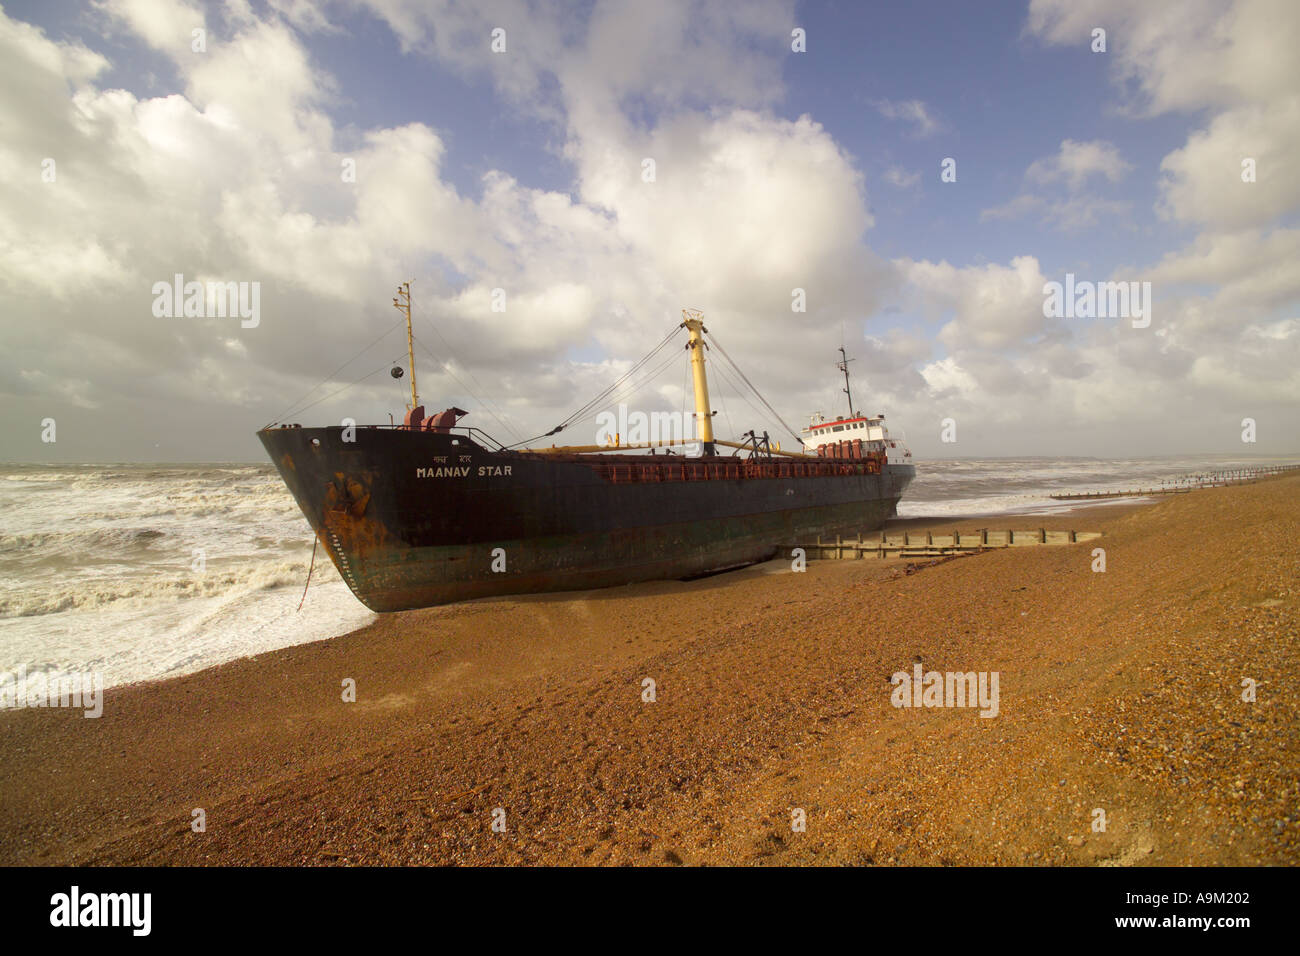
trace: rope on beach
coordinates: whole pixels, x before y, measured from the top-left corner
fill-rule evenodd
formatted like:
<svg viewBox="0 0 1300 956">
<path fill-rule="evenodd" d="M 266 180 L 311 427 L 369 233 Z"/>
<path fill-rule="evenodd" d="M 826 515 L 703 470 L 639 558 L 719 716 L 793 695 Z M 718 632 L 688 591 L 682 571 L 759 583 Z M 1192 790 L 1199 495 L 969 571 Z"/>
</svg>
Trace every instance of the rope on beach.
<svg viewBox="0 0 1300 956">
<path fill-rule="evenodd" d="M 314 561 L 318 543 L 320 538 L 314 535 L 313 540 L 313 549 L 311 559 L 309 566 L 309 571 L 300 603 L 297 609 L 300 612 L 305 600 L 305 599 L 314 567 Z"/>
</svg>

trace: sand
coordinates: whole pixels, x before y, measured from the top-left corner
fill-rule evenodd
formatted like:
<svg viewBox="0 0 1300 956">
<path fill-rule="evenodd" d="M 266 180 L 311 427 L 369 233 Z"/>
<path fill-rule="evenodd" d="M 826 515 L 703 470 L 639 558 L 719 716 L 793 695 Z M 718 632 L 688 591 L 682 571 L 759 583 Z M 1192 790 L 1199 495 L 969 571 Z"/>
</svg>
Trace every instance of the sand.
<svg viewBox="0 0 1300 956">
<path fill-rule="evenodd" d="M 0 864 L 1294 864 L 1300 860 L 1300 625 L 1300 475 L 1165 498 L 1147 506 L 1089 507 L 1065 516 L 907 522 L 908 530 L 1046 527 L 1104 531 L 1101 541 L 999 551 L 927 564 L 875 560 L 810 562 L 804 574 L 778 562 L 699 580 L 484 601 L 391 615 L 351 635 L 258 656 L 181 678 L 109 691 L 101 720 L 60 709 L 0 712 Z M 999 673 L 999 715 L 985 719 L 973 708 L 894 708 L 889 675 L 918 663 L 927 670 Z M 1241 700 L 1243 678 L 1259 682 L 1254 704 Z M 1106 548 L 1106 573 L 1091 571 L 1095 546 Z M 357 702 L 342 702 L 344 678 L 356 680 Z M 193 809 L 205 810 L 206 832 L 191 830 Z M 656 701 L 643 702 L 644 678 L 655 681 Z"/>
</svg>

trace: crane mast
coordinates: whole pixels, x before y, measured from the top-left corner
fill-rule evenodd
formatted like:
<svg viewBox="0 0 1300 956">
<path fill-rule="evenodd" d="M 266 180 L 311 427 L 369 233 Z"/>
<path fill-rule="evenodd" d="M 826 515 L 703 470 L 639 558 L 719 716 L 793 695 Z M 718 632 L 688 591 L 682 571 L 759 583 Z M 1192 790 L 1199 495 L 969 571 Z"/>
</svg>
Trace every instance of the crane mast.
<svg viewBox="0 0 1300 956">
<path fill-rule="evenodd" d="M 413 338 L 411 314 L 411 303 L 410 280 L 397 287 L 398 297 L 393 299 L 393 305 L 405 315 L 408 337 L 408 356 L 410 372 L 411 402 L 408 406 L 408 412 L 419 406 L 413 350 Z"/>
</svg>

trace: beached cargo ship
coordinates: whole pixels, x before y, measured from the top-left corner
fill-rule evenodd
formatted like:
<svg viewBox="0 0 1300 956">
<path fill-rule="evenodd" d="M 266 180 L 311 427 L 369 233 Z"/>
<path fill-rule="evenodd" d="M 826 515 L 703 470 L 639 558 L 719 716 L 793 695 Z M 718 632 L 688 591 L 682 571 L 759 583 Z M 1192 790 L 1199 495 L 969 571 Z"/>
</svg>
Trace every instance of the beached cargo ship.
<svg viewBox="0 0 1300 956">
<path fill-rule="evenodd" d="M 870 530 L 892 515 L 915 470 L 910 461 L 867 435 L 805 445 L 805 452 L 782 451 L 766 437 L 749 433 L 748 443 L 714 439 L 705 364 L 705 329 L 701 314 L 687 309 L 683 321 L 694 379 L 697 456 L 673 453 L 687 442 L 663 442 L 656 446 L 505 448 L 480 430 L 456 424 L 466 413 L 454 407 L 427 418 L 416 391 L 412 348 L 411 402 L 402 425 L 346 428 L 284 425 L 262 429 L 258 436 L 330 558 L 357 598 L 374 611 L 396 611 L 494 595 L 594 588 L 697 575 L 769 559 L 785 544 L 843 530 Z M 396 304 L 406 309 L 410 349 L 408 284 Z"/>
</svg>

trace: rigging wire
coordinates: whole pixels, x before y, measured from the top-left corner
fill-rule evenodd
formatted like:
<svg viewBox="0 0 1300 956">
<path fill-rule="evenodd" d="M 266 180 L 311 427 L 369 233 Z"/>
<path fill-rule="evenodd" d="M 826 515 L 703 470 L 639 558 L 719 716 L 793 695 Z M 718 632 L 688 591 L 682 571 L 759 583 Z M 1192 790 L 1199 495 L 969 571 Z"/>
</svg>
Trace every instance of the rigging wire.
<svg viewBox="0 0 1300 956">
<path fill-rule="evenodd" d="M 567 417 L 548 433 L 517 442 L 513 447 L 553 435 L 564 429 L 591 419 L 599 415 L 599 406 L 616 394 L 620 400 L 625 400 L 658 378 L 672 363 L 676 357 L 671 355 L 634 385 L 629 385 L 630 380 L 647 366 L 672 340 L 681 326 L 676 324 L 655 347 L 601 392 Z M 717 348 L 725 363 L 714 363 L 718 374 L 762 419 L 766 417 L 726 372 L 728 366 L 749 389 L 775 421 L 798 441 L 803 441 L 757 389 L 712 333 L 707 333 L 710 343 Z M 300 403 L 353 362 L 374 347 L 402 323 L 400 319 L 293 403 L 285 413 L 265 428 L 292 415 L 297 415 L 362 382 L 400 360 L 395 359 L 354 381 L 302 407 Z M 422 341 L 415 339 L 427 355 L 512 436 L 519 440 L 520 434 L 491 401 L 481 396 L 452 371 L 449 362 L 438 359 Z M 427 314 L 422 314 L 452 360 L 458 361 L 448 342 Z M 684 369 L 683 400 L 683 421 L 686 415 L 689 375 L 688 366 Z M 718 392 L 724 414 L 733 433 L 735 429 L 723 396 Z M 465 374 L 482 390 L 481 385 L 469 369 L 465 367 Z"/>
<path fill-rule="evenodd" d="M 682 406 L 682 419 L 683 425 L 687 420 L 687 397 L 689 384 L 690 370 L 690 365 L 688 361 L 683 366 Z"/>
<path fill-rule="evenodd" d="M 658 354 L 672 339 L 681 326 L 677 324 L 660 343 L 613 383 L 595 397 L 569 416 L 544 437 L 555 434 L 571 425 L 583 420 L 595 409 Z"/>
<path fill-rule="evenodd" d="M 558 425 L 549 431 L 507 447 L 512 448 L 552 436 L 563 430 L 596 417 L 601 412 L 600 405 L 621 387 L 625 386 L 629 378 L 634 375 L 668 344 L 681 325 L 674 327 L 660 343 L 600 393 L 568 416 Z M 644 385 L 644 381 L 623 396 L 631 394 Z M 650 376 L 655 377 L 668 363 L 666 363 Z"/>
<path fill-rule="evenodd" d="M 796 440 L 802 442 L 802 438 L 787 424 L 767 401 L 728 354 L 712 333 L 708 333 L 710 342 L 717 347 L 721 354 L 764 406 Z"/>
<path fill-rule="evenodd" d="M 518 439 L 521 433 L 502 419 L 507 417 L 500 407 L 486 397 L 487 393 L 468 366 L 459 359 L 428 313 L 420 310 L 421 315 L 442 344 L 450 359 L 460 365 L 467 376 L 479 389 L 484 394 L 480 395 L 459 379 L 452 375 L 471 397 L 476 401 L 514 437 Z M 450 374 L 449 363 L 441 363 L 443 368 Z"/>
<path fill-rule="evenodd" d="M 714 368 L 720 378 L 730 386 L 733 390 L 753 411 L 757 417 L 769 426 L 773 424 L 771 417 L 763 410 L 759 408 L 748 398 L 743 389 L 739 388 L 726 372 L 723 363 L 715 363 Z"/>
<path fill-rule="evenodd" d="M 355 354 L 334 371 L 319 382 L 290 405 L 287 411 L 264 427 L 268 427 L 286 419 L 291 415 L 299 414 L 311 405 L 301 409 L 296 407 L 323 385 L 327 383 L 346 367 L 377 344 L 402 323 L 404 319 L 398 319 L 395 323 L 359 352 Z"/>
<path fill-rule="evenodd" d="M 666 363 L 647 379 L 620 397 L 626 398 L 633 394 L 650 381 L 657 377 L 670 363 Z M 549 437 L 555 434 L 560 429 L 555 429 L 549 432 L 539 435 L 510 446 L 506 446 L 506 450 L 522 445 L 530 444 L 535 441 Z M 569 428 L 586 422 L 597 417 L 602 413 L 603 409 L 598 409 L 590 412 L 583 418 L 569 423 L 565 428 Z"/>
<path fill-rule="evenodd" d="M 635 386 L 631 386 L 619 396 L 620 401 L 625 401 L 660 378 L 664 372 L 680 359 L 675 355 L 669 355 L 656 369 L 645 377 Z"/>
<path fill-rule="evenodd" d="M 302 408 L 298 410 L 295 414 L 299 414 L 332 397 L 357 385 L 401 360 L 399 359 L 394 359 L 385 363 L 378 368 L 356 380 L 349 384 L 345 385 Z"/>
<path fill-rule="evenodd" d="M 612 395 L 642 368 L 652 360 L 673 338 L 680 326 L 675 326 L 664 339 L 609 386 L 562 422 L 557 430 L 564 428 L 586 415 Z"/>
<path fill-rule="evenodd" d="M 483 406 L 484 410 L 499 424 L 514 437 L 519 438 L 519 432 L 496 414 L 488 403 L 482 399 L 451 370 L 449 363 L 439 360 L 421 340 L 414 339 L 417 345 L 424 350 L 425 354 L 465 390 L 468 395 Z"/>
<path fill-rule="evenodd" d="M 670 354 L 651 372 L 634 385 L 626 385 L 617 396 L 621 402 L 629 398 L 658 378 L 664 371 L 681 359 L 676 354 Z"/>
<path fill-rule="evenodd" d="M 619 400 L 625 400 L 658 378 L 679 357 L 670 354 L 667 359 L 635 385 L 628 388 L 619 394 Z M 593 409 L 582 418 L 571 421 L 565 426 L 566 428 L 582 424 L 597 417 L 602 413 L 603 409 Z M 556 434 L 554 431 L 526 440 L 530 442 Z M 512 448 L 517 446 L 507 446 Z"/>
<path fill-rule="evenodd" d="M 725 401 L 725 396 L 720 388 L 718 391 L 718 399 L 721 406 L 731 434 L 734 440 L 737 433 L 734 424 L 731 419 Z M 724 377 L 724 380 L 733 390 L 738 392 L 729 380 Z M 718 370 L 721 371 L 721 366 L 717 365 Z"/>
<path fill-rule="evenodd" d="M 634 385 L 625 386 L 617 395 L 618 400 L 625 401 L 655 380 L 680 357 L 674 354 L 669 356 L 651 372 Z M 590 411 L 582 418 L 570 422 L 566 427 L 582 424 L 597 417 L 604 410 L 597 408 Z"/>
</svg>

